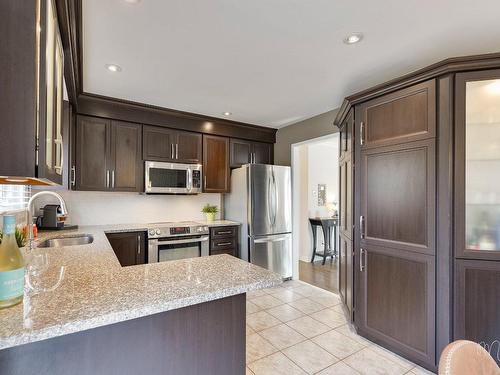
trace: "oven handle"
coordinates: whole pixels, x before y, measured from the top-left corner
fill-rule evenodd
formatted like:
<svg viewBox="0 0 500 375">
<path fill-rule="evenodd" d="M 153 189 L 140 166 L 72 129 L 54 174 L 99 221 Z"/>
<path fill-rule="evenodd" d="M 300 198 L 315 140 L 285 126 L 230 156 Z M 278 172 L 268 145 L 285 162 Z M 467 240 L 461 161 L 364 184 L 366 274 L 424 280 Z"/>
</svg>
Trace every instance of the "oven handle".
<svg viewBox="0 0 500 375">
<path fill-rule="evenodd" d="M 179 240 L 163 241 L 154 240 L 152 241 L 156 241 L 158 245 L 180 244 L 188 243 L 205 242 L 209 240 L 209 236 L 201 236 L 203 237 L 187 239 L 183 240 Z"/>
</svg>

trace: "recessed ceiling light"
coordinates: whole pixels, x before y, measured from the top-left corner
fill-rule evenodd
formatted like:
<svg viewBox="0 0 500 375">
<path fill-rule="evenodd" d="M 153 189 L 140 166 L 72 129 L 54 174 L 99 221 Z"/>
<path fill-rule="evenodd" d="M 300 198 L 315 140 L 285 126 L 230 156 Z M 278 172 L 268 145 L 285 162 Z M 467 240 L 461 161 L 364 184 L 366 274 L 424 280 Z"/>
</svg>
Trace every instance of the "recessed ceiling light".
<svg viewBox="0 0 500 375">
<path fill-rule="evenodd" d="M 354 44 L 360 42 L 363 38 L 363 34 L 359 32 L 355 32 L 350 34 L 343 39 L 343 42 L 346 44 Z"/>
<path fill-rule="evenodd" d="M 224 116 L 229 116 L 233 114 L 230 112 L 226 112 L 228 111 L 224 112 L 223 113 Z"/>
<path fill-rule="evenodd" d="M 122 68 L 119 66 L 115 64 L 106 64 L 105 66 L 109 71 L 114 72 L 121 72 Z"/>
</svg>

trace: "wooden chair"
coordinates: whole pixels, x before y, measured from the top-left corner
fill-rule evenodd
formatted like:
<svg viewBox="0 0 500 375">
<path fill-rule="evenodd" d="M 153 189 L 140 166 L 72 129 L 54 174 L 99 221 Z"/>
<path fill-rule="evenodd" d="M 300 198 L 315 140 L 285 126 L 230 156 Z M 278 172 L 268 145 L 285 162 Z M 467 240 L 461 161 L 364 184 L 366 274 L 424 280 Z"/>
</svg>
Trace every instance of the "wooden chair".
<svg viewBox="0 0 500 375">
<path fill-rule="evenodd" d="M 480 345 L 474 342 L 463 340 L 459 340 L 449 344 L 443 351 L 440 358 L 438 375 L 500 375 L 500 369 L 490 354 Z"/>
</svg>

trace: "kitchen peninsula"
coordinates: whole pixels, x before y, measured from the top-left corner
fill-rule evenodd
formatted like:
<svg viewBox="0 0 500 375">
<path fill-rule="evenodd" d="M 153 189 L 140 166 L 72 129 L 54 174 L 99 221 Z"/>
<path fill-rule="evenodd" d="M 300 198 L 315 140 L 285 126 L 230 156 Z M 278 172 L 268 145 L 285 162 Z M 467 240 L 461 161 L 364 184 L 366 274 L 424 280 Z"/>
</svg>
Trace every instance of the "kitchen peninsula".
<svg viewBox="0 0 500 375">
<path fill-rule="evenodd" d="M 244 374 L 245 367 L 245 292 L 276 285 L 282 282 L 278 275 L 228 255 L 218 255 L 126 267 L 121 267 L 105 234 L 143 229 L 143 225 L 116 226 L 82 227 L 77 231 L 68 231 L 66 235 L 84 234 L 94 238 L 91 244 L 53 248 L 37 248 L 33 254 L 48 253 L 49 268 L 31 282 L 36 288 L 50 289 L 57 282 L 63 266 L 65 275 L 55 290 L 43 292 L 26 291 L 24 302 L 12 308 L 0 311 L 0 360 L 2 373 L 19 374 L 47 373 L 54 374 L 126 374 L 149 373 L 176 374 Z M 53 232 L 42 237 L 39 242 L 62 234 Z"/>
</svg>

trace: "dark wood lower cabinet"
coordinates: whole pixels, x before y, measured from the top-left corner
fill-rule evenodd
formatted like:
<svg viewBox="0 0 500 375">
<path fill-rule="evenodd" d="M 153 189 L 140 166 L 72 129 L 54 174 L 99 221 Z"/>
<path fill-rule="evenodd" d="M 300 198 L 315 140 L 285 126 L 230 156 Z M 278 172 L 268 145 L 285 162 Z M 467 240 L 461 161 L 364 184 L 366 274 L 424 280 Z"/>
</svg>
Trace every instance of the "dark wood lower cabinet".
<svg viewBox="0 0 500 375">
<path fill-rule="evenodd" d="M 468 260 L 457 259 L 455 263 L 455 302 L 454 339 L 466 339 L 479 343 L 488 349 L 500 366 L 500 262 L 496 261 Z"/>
<path fill-rule="evenodd" d="M 354 283 L 353 274 L 354 261 L 353 254 L 353 241 L 340 234 L 339 263 L 339 293 L 343 302 L 347 309 L 352 321 L 353 315 L 353 281 Z"/>
<path fill-rule="evenodd" d="M 12 375 L 39 375 L 43 374 L 58 375 L 105 375 L 112 374 L 205 375 L 237 375 L 245 373 L 245 356 L 246 294 L 242 294 L 230 297 L 101 327 L 8 349 L 0 350 L 1 373 Z"/>
<path fill-rule="evenodd" d="M 107 233 L 106 235 L 122 267 L 146 263 L 146 236 L 145 232 L 127 232 L 125 233 Z"/>
<path fill-rule="evenodd" d="M 222 226 L 218 227 L 210 227 L 210 255 L 227 254 L 237 257 L 239 253 L 239 245 L 238 241 L 239 237 L 239 226 Z"/>
<path fill-rule="evenodd" d="M 410 358 L 415 362 L 427 367 L 432 367 L 435 360 L 435 270 L 434 257 L 428 255 L 373 247 L 365 247 L 359 252 L 360 263 L 357 269 L 359 284 L 355 317 L 357 326 L 360 333 L 370 339 L 398 353 Z"/>
</svg>

